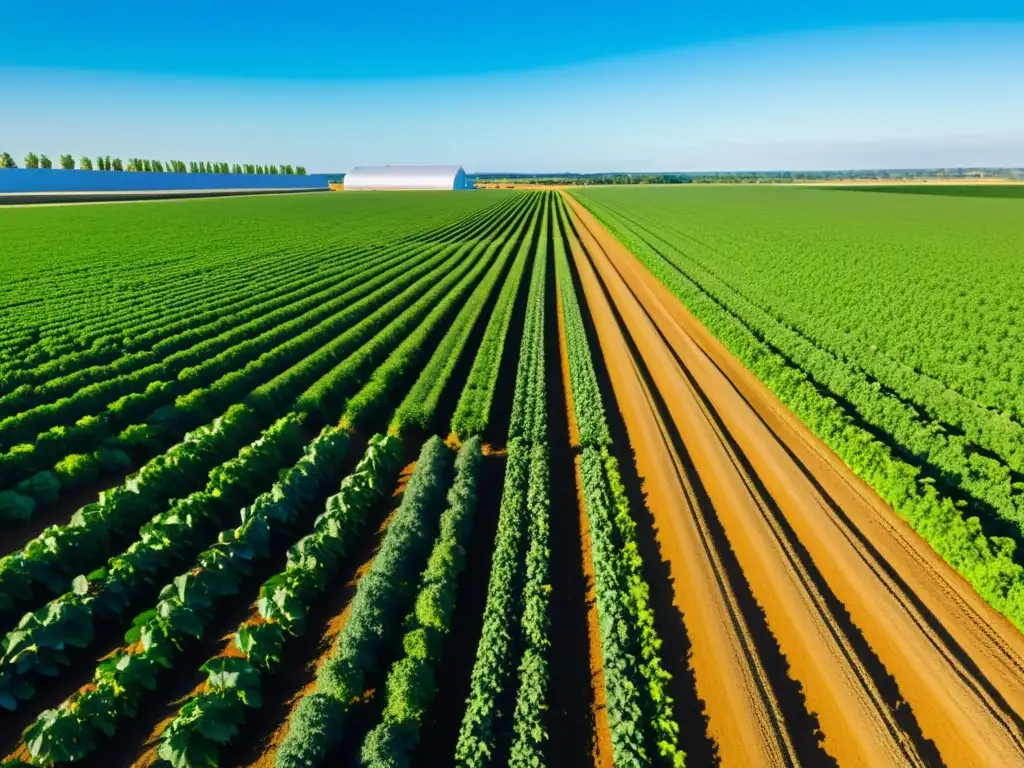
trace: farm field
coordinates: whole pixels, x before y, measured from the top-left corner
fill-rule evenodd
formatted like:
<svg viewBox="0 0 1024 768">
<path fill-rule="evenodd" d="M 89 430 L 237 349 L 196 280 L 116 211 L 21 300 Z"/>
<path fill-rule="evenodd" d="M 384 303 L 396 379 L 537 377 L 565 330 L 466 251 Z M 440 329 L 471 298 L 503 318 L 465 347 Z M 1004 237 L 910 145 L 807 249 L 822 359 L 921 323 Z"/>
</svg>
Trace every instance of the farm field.
<svg viewBox="0 0 1024 768">
<path fill-rule="evenodd" d="M 1024 589 L 1020 554 L 1024 372 L 1016 322 L 1021 286 L 1019 200 L 823 190 L 670 188 L 304 196 L 0 211 L 0 749 L 5 765 L 316 766 L 1024 765 Z"/>
</svg>

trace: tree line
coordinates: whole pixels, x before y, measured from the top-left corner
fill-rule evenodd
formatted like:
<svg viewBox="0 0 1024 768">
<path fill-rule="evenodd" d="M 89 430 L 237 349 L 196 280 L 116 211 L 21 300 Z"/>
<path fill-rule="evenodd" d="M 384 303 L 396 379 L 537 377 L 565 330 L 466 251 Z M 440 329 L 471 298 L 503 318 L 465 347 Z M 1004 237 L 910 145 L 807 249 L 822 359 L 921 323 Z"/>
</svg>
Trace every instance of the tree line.
<svg viewBox="0 0 1024 768">
<path fill-rule="evenodd" d="M 232 164 L 224 162 L 194 161 L 188 162 L 177 160 L 163 161 L 138 158 L 130 158 L 124 163 L 121 158 L 112 158 L 108 155 L 92 158 L 84 156 L 76 162 L 72 155 L 65 154 L 59 156 L 59 168 L 73 171 L 76 167 L 83 170 L 228 174 L 296 175 L 307 176 L 307 170 L 303 166 L 281 165 Z M 39 155 L 31 152 L 24 158 L 24 167 L 30 169 L 50 169 L 54 167 L 53 162 L 47 155 Z M 13 169 L 19 167 L 10 153 L 0 153 L 0 169 Z"/>
</svg>

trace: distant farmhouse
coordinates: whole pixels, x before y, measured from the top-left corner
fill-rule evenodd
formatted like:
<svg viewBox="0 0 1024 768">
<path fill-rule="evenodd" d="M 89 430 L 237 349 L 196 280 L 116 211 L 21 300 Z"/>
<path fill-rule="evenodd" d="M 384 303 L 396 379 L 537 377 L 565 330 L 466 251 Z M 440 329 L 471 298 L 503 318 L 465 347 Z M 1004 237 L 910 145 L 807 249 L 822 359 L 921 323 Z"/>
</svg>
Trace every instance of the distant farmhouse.
<svg viewBox="0 0 1024 768">
<path fill-rule="evenodd" d="M 455 190 L 472 189 L 472 184 L 468 183 L 464 169 L 460 166 L 379 166 L 375 167 L 355 167 L 344 176 L 344 189 L 349 190 Z"/>
</svg>

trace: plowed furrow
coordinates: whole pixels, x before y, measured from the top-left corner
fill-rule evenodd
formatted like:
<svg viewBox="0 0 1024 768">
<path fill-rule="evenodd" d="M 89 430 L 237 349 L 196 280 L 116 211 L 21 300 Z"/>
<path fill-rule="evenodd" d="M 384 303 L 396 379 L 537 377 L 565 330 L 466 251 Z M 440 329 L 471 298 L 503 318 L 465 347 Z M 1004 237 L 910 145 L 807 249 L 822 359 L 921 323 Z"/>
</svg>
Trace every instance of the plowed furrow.
<svg viewBox="0 0 1024 768">
<path fill-rule="evenodd" d="M 640 475 L 644 478 L 648 504 L 656 519 L 662 552 L 672 568 L 675 604 L 683 614 L 692 649 L 692 661 L 700 697 L 704 700 L 710 720 L 709 728 L 724 765 L 786 766 L 798 764 L 780 706 L 773 692 L 722 563 L 713 544 L 687 476 L 638 369 L 599 281 L 580 245 L 573 240 L 571 250 L 592 316 L 618 405 L 622 411 Z"/>
<path fill-rule="evenodd" d="M 850 759 L 864 764 L 944 762 L 950 765 L 1024 765 L 1022 645 L 1020 635 L 992 610 L 818 440 L 790 414 L 688 313 L 684 307 L 586 212 L 573 205 L 581 219 L 583 239 L 662 392 L 754 592 L 822 724 L 826 748 L 843 763 Z"/>
</svg>

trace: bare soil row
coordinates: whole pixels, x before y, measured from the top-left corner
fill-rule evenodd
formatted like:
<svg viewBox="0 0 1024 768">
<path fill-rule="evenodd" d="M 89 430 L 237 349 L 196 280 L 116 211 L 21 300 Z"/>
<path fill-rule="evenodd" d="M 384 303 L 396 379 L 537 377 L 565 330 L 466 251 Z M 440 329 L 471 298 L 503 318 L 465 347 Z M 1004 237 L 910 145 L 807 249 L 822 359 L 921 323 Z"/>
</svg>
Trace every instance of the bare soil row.
<svg viewBox="0 0 1024 768">
<path fill-rule="evenodd" d="M 853 764 L 866 765 L 1024 765 L 1024 644 L 1018 633 L 992 609 L 713 338 L 688 311 L 570 196 L 578 239 L 572 250 L 575 264 L 655 520 L 662 551 L 671 565 L 674 593 L 690 642 L 693 674 L 719 758 L 727 765 Z"/>
</svg>

